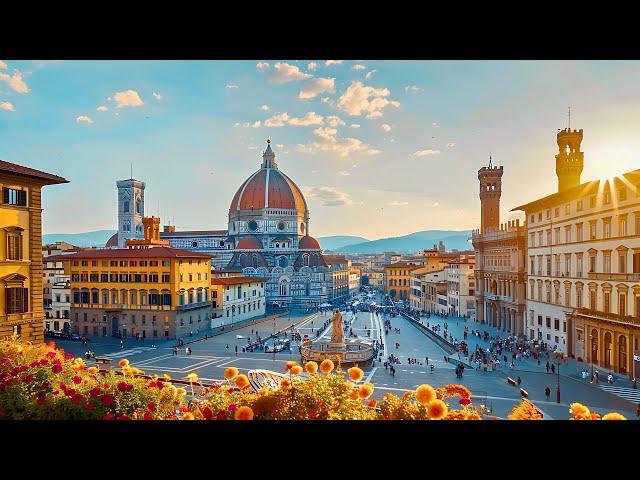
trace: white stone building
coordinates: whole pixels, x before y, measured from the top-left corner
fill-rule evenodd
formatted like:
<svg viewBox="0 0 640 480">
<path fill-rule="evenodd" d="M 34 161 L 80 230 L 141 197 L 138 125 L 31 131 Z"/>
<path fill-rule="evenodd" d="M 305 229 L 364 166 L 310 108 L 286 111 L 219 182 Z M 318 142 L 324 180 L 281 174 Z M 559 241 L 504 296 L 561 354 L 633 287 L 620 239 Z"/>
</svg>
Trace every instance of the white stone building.
<svg viewBox="0 0 640 480">
<path fill-rule="evenodd" d="M 227 326 L 245 320 L 264 315 L 266 310 L 265 287 L 265 280 L 261 278 L 238 276 L 239 277 L 215 278 L 211 280 L 212 290 L 212 300 L 214 304 L 214 313 L 212 321 L 212 328 L 223 325 Z"/>
</svg>

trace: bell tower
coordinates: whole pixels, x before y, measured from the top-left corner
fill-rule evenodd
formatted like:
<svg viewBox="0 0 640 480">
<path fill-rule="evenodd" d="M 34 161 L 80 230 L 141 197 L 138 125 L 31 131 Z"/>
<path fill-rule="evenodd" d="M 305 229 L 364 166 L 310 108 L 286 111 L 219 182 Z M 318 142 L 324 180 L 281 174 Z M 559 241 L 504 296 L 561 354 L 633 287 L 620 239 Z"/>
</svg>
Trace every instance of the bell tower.
<svg viewBox="0 0 640 480">
<path fill-rule="evenodd" d="M 580 148 L 583 137 L 583 130 L 572 130 L 568 128 L 559 131 L 557 135 L 557 144 L 560 152 L 555 156 L 556 160 L 556 172 L 558 179 L 558 191 L 564 191 L 580 184 L 580 178 L 584 165 L 584 153 L 580 151 Z"/>
<path fill-rule="evenodd" d="M 144 215 L 144 197 L 145 183 L 141 181 L 131 178 L 126 180 L 121 180 L 116 182 L 118 193 L 118 248 L 125 248 L 127 239 L 140 239 L 144 238 L 143 226 L 142 219 Z"/>
<path fill-rule="evenodd" d="M 478 177 L 480 184 L 480 190 L 479 195 L 481 202 L 481 235 L 488 231 L 499 229 L 499 221 L 500 217 L 499 213 L 501 192 L 501 180 L 503 173 L 503 166 L 498 167 L 492 165 L 492 160 L 490 156 L 489 165 L 486 167 L 482 167 L 478 172 Z"/>
</svg>

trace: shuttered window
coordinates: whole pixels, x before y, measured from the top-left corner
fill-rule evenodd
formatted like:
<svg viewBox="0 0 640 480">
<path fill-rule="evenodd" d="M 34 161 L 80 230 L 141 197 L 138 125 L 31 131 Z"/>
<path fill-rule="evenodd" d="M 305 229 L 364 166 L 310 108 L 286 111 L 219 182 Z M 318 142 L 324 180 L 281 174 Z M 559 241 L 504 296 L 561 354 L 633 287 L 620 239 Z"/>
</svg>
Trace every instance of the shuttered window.
<svg viewBox="0 0 640 480">
<path fill-rule="evenodd" d="M 7 314 L 20 313 L 25 313 L 29 311 L 29 292 L 28 288 L 5 288 L 5 298 L 6 312 Z"/>
<path fill-rule="evenodd" d="M 26 190 L 19 190 L 7 187 L 3 187 L 3 201 L 5 204 L 21 206 L 27 206 L 27 194 Z"/>
</svg>

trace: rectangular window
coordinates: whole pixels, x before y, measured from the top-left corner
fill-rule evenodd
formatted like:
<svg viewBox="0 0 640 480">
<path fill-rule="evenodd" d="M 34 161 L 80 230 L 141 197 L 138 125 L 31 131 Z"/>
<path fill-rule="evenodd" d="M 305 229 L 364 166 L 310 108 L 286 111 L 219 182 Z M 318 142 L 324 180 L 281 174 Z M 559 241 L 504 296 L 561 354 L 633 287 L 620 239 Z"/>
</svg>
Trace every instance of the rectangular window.
<svg viewBox="0 0 640 480">
<path fill-rule="evenodd" d="M 605 218 L 607 219 L 603 219 L 603 224 L 604 238 L 611 238 L 611 219 L 609 218 Z"/>
<path fill-rule="evenodd" d="M 576 226 L 576 241 L 581 242 L 583 241 L 583 224 L 581 223 L 577 223 Z"/>
<path fill-rule="evenodd" d="M 546 317 L 546 326 L 547 328 L 551 328 L 551 319 L 550 317 Z"/>
<path fill-rule="evenodd" d="M 165 283 L 169 283 L 170 281 L 170 274 L 166 273 L 162 274 L 162 282 Z"/>
<path fill-rule="evenodd" d="M 595 195 L 590 197 L 590 208 L 595 208 L 596 206 L 596 197 Z"/>
<path fill-rule="evenodd" d="M 583 201 L 581 200 L 580 199 L 577 203 L 576 210 L 579 212 L 583 210 Z"/>
<path fill-rule="evenodd" d="M 611 255 L 608 251 L 603 254 L 603 272 L 606 273 L 611 273 Z"/>
<path fill-rule="evenodd" d="M 627 273 L 627 257 L 626 252 L 624 253 L 619 253 L 618 260 L 618 273 L 624 274 Z"/>
<path fill-rule="evenodd" d="M 555 318 L 554 321 L 554 329 L 558 331 L 559 331 L 560 326 L 560 322 L 559 319 Z"/>
<path fill-rule="evenodd" d="M 619 315 L 624 316 L 626 316 L 626 293 L 619 293 L 618 310 Z"/>
<path fill-rule="evenodd" d="M 627 215 L 620 215 L 618 218 L 618 236 L 623 237 L 627 235 Z"/>
<path fill-rule="evenodd" d="M 10 288 L 5 288 L 5 309 L 7 314 L 21 313 L 25 313 L 29 311 L 29 291 L 27 288 L 15 287 Z"/>
<path fill-rule="evenodd" d="M 606 313 L 610 313 L 610 306 L 611 293 L 609 292 L 604 292 L 603 296 L 603 300 L 604 304 L 603 307 L 603 311 Z"/>
<path fill-rule="evenodd" d="M 7 233 L 7 260 L 22 260 L 22 237 L 20 233 Z"/>
<path fill-rule="evenodd" d="M 565 215 L 569 215 L 570 213 L 570 205 L 568 202 L 565 206 Z"/>
<path fill-rule="evenodd" d="M 571 234 L 571 225 L 567 226 L 565 226 L 565 243 L 569 243 L 572 241 Z"/>
<path fill-rule="evenodd" d="M 554 211 L 554 215 L 555 217 L 559 217 L 560 215 L 560 208 L 558 207 L 556 207 Z"/>
<path fill-rule="evenodd" d="M 590 258 L 589 273 L 595 273 L 596 271 L 596 259 L 597 259 L 596 255 L 591 255 Z"/>
<path fill-rule="evenodd" d="M 19 190 L 7 187 L 3 187 L 4 203 L 6 204 L 20 206 L 27 206 L 27 192 L 24 190 Z"/>
<path fill-rule="evenodd" d="M 582 308 L 582 289 L 581 287 L 577 287 L 576 290 L 576 307 L 578 308 Z"/>
</svg>

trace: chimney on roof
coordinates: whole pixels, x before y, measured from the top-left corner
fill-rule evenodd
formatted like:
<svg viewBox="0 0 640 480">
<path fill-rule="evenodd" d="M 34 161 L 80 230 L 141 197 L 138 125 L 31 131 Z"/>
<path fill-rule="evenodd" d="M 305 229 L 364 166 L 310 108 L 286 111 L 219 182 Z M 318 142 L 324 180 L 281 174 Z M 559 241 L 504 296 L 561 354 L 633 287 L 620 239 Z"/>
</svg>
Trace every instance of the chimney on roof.
<svg viewBox="0 0 640 480">
<path fill-rule="evenodd" d="M 163 229 L 163 233 L 174 233 L 176 230 L 175 226 L 173 225 L 165 225 Z"/>
</svg>

